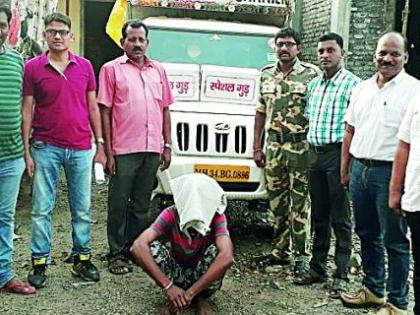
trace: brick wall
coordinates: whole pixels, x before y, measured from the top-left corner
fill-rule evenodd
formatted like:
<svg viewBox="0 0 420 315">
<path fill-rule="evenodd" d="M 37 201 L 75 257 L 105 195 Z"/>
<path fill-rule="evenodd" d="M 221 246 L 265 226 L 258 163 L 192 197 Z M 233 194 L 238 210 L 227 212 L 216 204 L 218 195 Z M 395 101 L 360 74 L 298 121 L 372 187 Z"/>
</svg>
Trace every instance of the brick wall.
<svg viewBox="0 0 420 315">
<path fill-rule="evenodd" d="M 310 62 L 317 64 L 316 57 L 316 51 L 318 39 L 321 35 L 330 30 L 330 22 L 331 0 L 303 0 L 302 9 L 302 17 L 300 31 L 301 29 L 302 43 L 302 48 L 301 59 Z"/>
<path fill-rule="evenodd" d="M 396 4 L 396 0 L 351 0 L 349 39 L 346 63 L 346 67 L 362 78 L 366 78 L 372 75 L 375 71 L 372 60 L 374 52 L 376 48 L 376 42 L 380 34 L 386 30 L 393 30 Z M 331 23 L 331 14 L 332 0 L 303 0 L 301 11 L 300 29 L 302 36 L 302 44 L 303 50 L 301 55 L 301 59 L 312 62 L 316 64 L 316 47 L 319 36 L 326 32 L 330 31 Z"/>
<path fill-rule="evenodd" d="M 367 78 L 375 73 L 375 69 L 372 62 L 374 53 L 376 48 L 376 42 L 380 34 L 387 30 L 391 30 L 394 24 L 394 20 L 395 1 L 385 0 L 379 0 L 375 1 L 369 0 L 352 0 L 350 23 L 349 48 L 347 59 L 347 68 L 352 71 L 361 78 Z"/>
</svg>

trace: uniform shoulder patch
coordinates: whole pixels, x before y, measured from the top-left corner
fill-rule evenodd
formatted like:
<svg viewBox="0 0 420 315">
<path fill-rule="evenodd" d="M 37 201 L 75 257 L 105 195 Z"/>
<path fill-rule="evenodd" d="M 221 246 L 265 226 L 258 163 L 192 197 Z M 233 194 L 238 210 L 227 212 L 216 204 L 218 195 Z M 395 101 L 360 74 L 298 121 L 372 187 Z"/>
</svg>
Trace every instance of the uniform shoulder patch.
<svg viewBox="0 0 420 315">
<path fill-rule="evenodd" d="M 275 68 L 277 64 L 275 63 L 271 64 L 269 64 L 263 67 L 263 69 L 262 67 L 260 71 L 263 71 L 271 69 L 275 69 Z"/>
</svg>

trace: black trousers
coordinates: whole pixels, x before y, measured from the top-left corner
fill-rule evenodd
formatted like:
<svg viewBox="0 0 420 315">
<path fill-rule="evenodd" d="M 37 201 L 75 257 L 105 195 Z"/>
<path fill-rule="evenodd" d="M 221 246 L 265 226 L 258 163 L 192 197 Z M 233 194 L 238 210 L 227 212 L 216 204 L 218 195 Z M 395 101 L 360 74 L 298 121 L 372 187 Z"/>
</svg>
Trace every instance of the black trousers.
<svg viewBox="0 0 420 315">
<path fill-rule="evenodd" d="M 413 310 L 415 315 L 420 315 L 420 212 L 405 212 L 406 216 L 407 223 L 410 229 L 411 235 L 411 242 L 412 252 L 414 263 L 414 269 L 413 284 L 415 301 L 415 305 Z"/>
<path fill-rule="evenodd" d="M 322 276 L 326 275 L 326 264 L 331 238 L 332 229 L 336 239 L 335 257 L 336 271 L 332 277 L 346 279 L 349 260 L 351 255 L 352 233 L 351 214 L 347 194 L 340 182 L 340 171 L 341 149 L 340 145 L 333 146 L 329 145 L 324 152 L 316 153 L 312 147 L 309 153 L 309 161 L 310 173 L 309 178 L 311 202 L 311 217 L 313 233 L 313 240 L 312 257 L 310 264 L 311 270 Z"/>
<path fill-rule="evenodd" d="M 129 252 L 130 247 L 134 241 L 151 223 L 148 212 L 150 203 L 151 195 L 154 185 L 157 171 L 159 166 L 160 158 L 159 153 L 144 152 L 138 153 L 115 156 L 116 168 L 116 174 L 110 178 L 108 194 L 108 206 L 107 235 L 110 252 L 109 257 L 121 256 L 127 256 Z"/>
</svg>

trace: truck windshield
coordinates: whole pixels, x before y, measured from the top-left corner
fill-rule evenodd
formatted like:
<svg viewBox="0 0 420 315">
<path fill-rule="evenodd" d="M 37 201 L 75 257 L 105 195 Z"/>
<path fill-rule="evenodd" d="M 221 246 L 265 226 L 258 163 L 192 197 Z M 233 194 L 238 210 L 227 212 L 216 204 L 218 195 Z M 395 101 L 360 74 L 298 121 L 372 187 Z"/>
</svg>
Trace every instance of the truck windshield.
<svg viewBox="0 0 420 315">
<path fill-rule="evenodd" d="M 173 30 L 159 29 L 150 29 L 148 55 L 152 58 L 164 62 L 196 64 L 201 64 L 260 69 L 265 65 L 276 60 L 271 47 L 272 36 L 268 35 L 240 34 L 234 34 L 214 32 Z"/>
</svg>

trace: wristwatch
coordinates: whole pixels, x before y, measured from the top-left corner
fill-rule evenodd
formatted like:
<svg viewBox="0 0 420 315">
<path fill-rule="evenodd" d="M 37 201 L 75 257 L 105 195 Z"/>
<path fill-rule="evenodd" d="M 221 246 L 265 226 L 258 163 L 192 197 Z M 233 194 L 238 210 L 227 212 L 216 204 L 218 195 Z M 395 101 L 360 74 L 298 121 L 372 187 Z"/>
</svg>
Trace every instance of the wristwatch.
<svg viewBox="0 0 420 315">
<path fill-rule="evenodd" d="M 100 137 L 96 139 L 96 143 L 99 144 L 104 144 L 105 142 L 103 138 L 101 137 Z"/>
<path fill-rule="evenodd" d="M 172 147 L 170 143 L 165 143 L 164 145 L 164 149 L 165 148 L 172 150 Z"/>
</svg>

